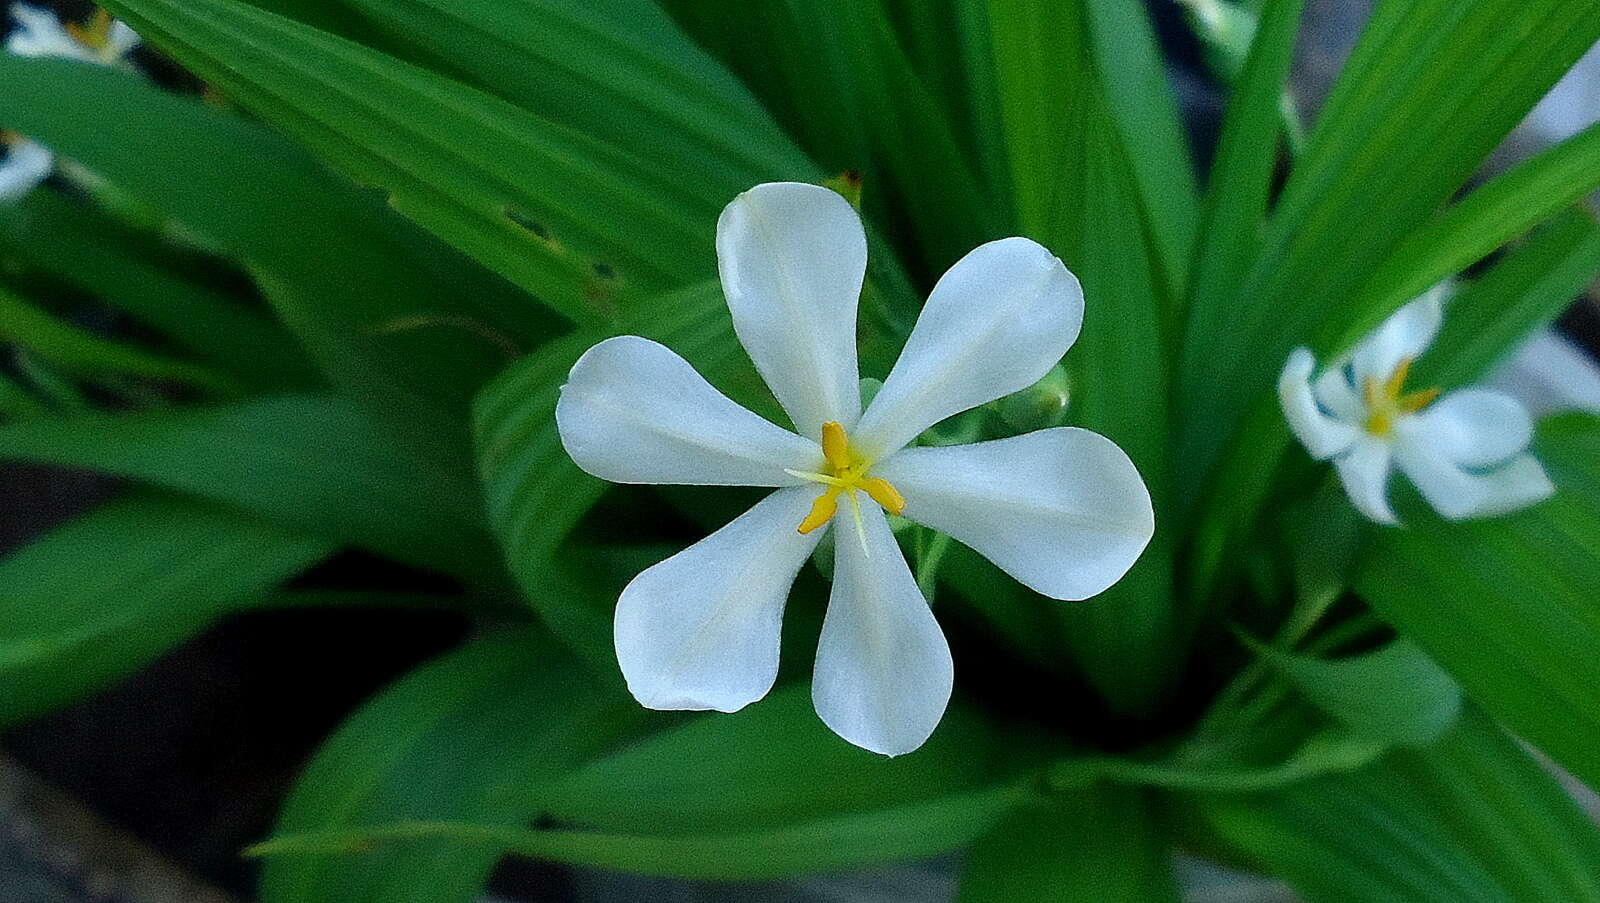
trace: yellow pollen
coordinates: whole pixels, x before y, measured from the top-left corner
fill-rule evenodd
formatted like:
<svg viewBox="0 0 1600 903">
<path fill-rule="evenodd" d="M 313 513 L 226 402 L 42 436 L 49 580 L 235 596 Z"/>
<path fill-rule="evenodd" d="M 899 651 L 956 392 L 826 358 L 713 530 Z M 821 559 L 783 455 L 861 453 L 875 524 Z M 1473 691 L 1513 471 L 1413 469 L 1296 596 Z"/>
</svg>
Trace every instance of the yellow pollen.
<svg viewBox="0 0 1600 903">
<path fill-rule="evenodd" d="M 1407 358 L 1402 360 L 1388 379 L 1381 382 L 1369 376 L 1362 387 L 1368 413 L 1365 429 L 1369 433 L 1380 438 L 1387 437 L 1392 431 L 1396 420 L 1400 415 L 1418 412 L 1438 397 L 1441 391 L 1438 387 L 1402 394 L 1413 359 Z"/>
<path fill-rule="evenodd" d="M 859 532 L 863 530 L 856 491 L 863 492 L 873 501 L 894 514 L 901 514 L 906 506 L 905 500 L 894 486 L 884 478 L 868 476 L 873 462 L 864 459 L 852 448 L 845 430 L 838 421 L 823 424 L 821 440 L 826 470 L 820 473 L 788 470 L 791 475 L 827 486 L 814 503 L 809 513 L 798 527 L 798 533 L 807 534 L 829 523 L 837 512 L 841 494 L 851 504 Z"/>
<path fill-rule="evenodd" d="M 99 9 L 89 20 L 82 24 L 74 23 L 66 23 L 65 30 L 79 43 L 93 50 L 104 50 L 109 44 L 112 21 L 110 14 L 105 9 Z"/>
</svg>

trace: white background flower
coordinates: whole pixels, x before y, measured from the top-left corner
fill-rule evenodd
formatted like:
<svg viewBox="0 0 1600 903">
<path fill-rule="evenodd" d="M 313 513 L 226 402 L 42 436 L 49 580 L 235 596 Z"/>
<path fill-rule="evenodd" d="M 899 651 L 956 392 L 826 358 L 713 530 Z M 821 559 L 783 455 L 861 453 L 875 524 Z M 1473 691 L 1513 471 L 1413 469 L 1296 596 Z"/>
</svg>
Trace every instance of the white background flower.
<svg viewBox="0 0 1600 903">
<path fill-rule="evenodd" d="M 65 58 L 112 66 L 126 65 L 128 56 L 141 40 L 133 29 L 121 21 L 111 19 L 102 11 L 83 26 L 65 24 L 51 11 L 23 3 L 14 3 L 10 10 L 18 25 L 7 37 L 6 50 L 19 56 Z"/>
<path fill-rule="evenodd" d="M 644 571 L 625 588 L 616 610 L 616 649 L 629 689 L 651 708 L 735 711 L 765 695 L 776 679 L 782 611 L 793 580 L 830 525 L 836 548 L 835 580 L 815 662 L 813 697 L 820 718 L 849 742 L 890 756 L 916 749 L 933 732 L 948 702 L 954 674 L 949 648 L 894 538 L 883 504 L 969 545 L 1027 586 L 1056 599 L 1085 599 L 1115 583 L 1131 566 L 1154 533 L 1150 498 L 1132 462 L 1110 440 L 1083 429 L 1061 428 L 959 447 L 906 447 L 924 430 L 945 418 L 1028 387 L 1057 363 L 1080 332 L 1084 303 L 1078 281 L 1046 248 L 1023 238 L 983 244 L 957 263 L 936 285 L 899 359 L 871 404 L 861 411 L 855 337 L 857 304 L 866 268 L 866 239 L 856 212 L 835 192 L 809 184 L 761 184 L 730 203 L 718 224 L 717 246 L 723 286 L 738 337 L 797 429 L 795 433 L 772 424 L 721 395 L 675 353 L 649 340 L 628 335 L 599 343 L 576 362 L 557 408 L 558 427 L 568 453 L 583 470 L 613 482 L 764 486 L 777 491 L 707 539 Z"/>
<path fill-rule="evenodd" d="M 1443 517 L 1457 519 L 1506 513 L 1547 498 L 1555 490 L 1537 459 L 1526 453 L 1534 429 L 1522 404 L 1499 392 L 1475 387 L 1454 391 L 1435 401 L 1437 390 L 1407 391 L 1404 384 L 1411 364 L 1433 341 L 1441 327 L 1443 288 L 1437 288 L 1397 311 L 1359 344 L 1351 354 L 1312 380 L 1316 362 L 1310 350 L 1301 347 L 1290 354 L 1279 381 L 1280 400 L 1290 428 L 1314 459 L 1332 460 L 1353 504 L 1372 521 L 1388 524 L 1398 522 L 1386 495 L 1391 470 L 1398 467 Z"/>
</svg>

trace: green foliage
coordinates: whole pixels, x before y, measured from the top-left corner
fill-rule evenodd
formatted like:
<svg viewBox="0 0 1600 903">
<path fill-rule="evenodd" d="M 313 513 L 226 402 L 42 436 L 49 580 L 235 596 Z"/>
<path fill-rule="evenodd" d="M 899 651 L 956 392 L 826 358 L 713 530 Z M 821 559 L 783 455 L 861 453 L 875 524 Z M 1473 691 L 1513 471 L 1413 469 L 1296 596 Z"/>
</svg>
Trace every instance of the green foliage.
<svg viewBox="0 0 1600 903">
<path fill-rule="evenodd" d="M 267 903 L 471 901 L 505 853 L 642 873 L 720 879 L 786 877 L 963 850 L 962 900 L 1177 900 L 1169 853 L 1177 845 L 1281 875 L 1310 900 L 1600 900 L 1600 836 L 1501 725 L 1592 785 L 1599 784 L 1600 418 L 1569 414 L 1542 423 L 1535 450 L 1560 488 L 1554 499 L 1508 517 L 1450 523 L 1403 495 L 1404 529 L 1366 526 L 1324 468 L 1294 450 L 1272 386 L 1292 346 L 1330 360 L 1402 303 L 1443 279 L 1455 288 L 1439 340 L 1412 372 L 1419 385 L 1467 386 L 1561 313 L 1600 271 L 1600 224 L 1583 199 L 1600 185 L 1600 127 L 1481 180 L 1486 157 L 1600 32 L 1600 0 L 1382 0 L 1307 133 L 1288 90 L 1304 0 L 1224 3 L 1228 34 L 1205 32 L 1228 103 L 1215 148 L 1193 147 L 1148 5 L 1130 0 L 107 0 L 151 44 L 207 83 L 209 104 L 118 69 L 0 55 L 0 122 L 62 155 L 61 174 L 0 214 L 0 460 L 102 473 L 132 488 L 0 560 L 0 724 L 11 725 L 94 693 L 235 610 L 296 606 L 452 606 L 474 620 L 472 639 L 385 689 L 338 728 L 299 778 L 261 855 Z M 808 688 L 822 595 L 806 576 L 791 601 L 778 685 L 738 714 L 650 714 L 624 692 L 613 653 L 612 608 L 626 579 L 728 521 L 750 497 L 731 490 L 610 487 L 575 467 L 552 416 L 572 363 L 599 339 L 633 333 L 666 343 L 739 404 L 786 423 L 736 338 L 716 277 L 716 217 L 737 192 L 776 179 L 832 184 L 862 208 L 872 253 L 859 330 L 864 373 L 883 376 L 938 274 L 981 241 L 1021 232 L 1045 244 L 1080 276 L 1088 302 L 1081 339 L 1060 365 L 1065 422 L 1108 435 L 1134 459 L 1155 500 L 1157 536 L 1121 583 L 1086 603 L 1051 602 L 922 527 L 901 536 L 956 654 L 956 695 L 938 731 L 920 751 L 889 761 L 847 745 L 816 720 Z M 307 584 L 296 577 L 346 547 L 443 579 L 449 590 Z M 1002 411 L 985 408 L 943 428 L 989 438 L 1014 434 Z"/>
</svg>

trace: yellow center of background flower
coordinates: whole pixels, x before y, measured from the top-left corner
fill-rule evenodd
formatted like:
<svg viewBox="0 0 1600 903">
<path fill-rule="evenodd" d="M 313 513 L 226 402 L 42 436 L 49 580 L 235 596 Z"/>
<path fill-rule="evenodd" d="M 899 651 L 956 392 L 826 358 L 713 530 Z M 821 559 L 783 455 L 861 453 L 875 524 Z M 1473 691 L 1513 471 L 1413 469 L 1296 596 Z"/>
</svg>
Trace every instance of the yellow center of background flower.
<svg viewBox="0 0 1600 903">
<path fill-rule="evenodd" d="M 1402 360 L 1387 380 L 1380 383 L 1376 378 L 1368 377 L 1363 387 L 1368 414 L 1365 426 L 1368 433 L 1381 438 L 1389 437 L 1396 421 L 1400 416 L 1421 410 L 1439 396 L 1441 390 L 1436 387 L 1401 395 L 1413 358 L 1407 358 Z"/>
</svg>

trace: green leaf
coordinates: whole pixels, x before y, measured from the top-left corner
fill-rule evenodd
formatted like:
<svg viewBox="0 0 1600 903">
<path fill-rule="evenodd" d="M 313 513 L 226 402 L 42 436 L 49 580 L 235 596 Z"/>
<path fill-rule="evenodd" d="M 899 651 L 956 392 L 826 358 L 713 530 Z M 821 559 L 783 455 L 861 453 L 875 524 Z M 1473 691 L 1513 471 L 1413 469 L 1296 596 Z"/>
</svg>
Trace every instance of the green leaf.
<svg viewBox="0 0 1600 903">
<path fill-rule="evenodd" d="M 979 243 L 1005 235 L 1008 212 L 984 189 L 972 160 L 965 154 L 947 110 L 924 82 L 878 0 L 801 0 L 780 4 L 752 4 L 736 0 L 676 0 L 668 5 L 696 38 L 721 56 L 758 94 L 817 161 L 828 171 L 858 170 L 865 176 L 864 203 L 868 219 L 905 235 L 918 251 L 923 273 L 936 276 Z M 903 221 L 892 217 L 903 210 Z"/>
<path fill-rule="evenodd" d="M 472 485 L 457 485 L 420 471 L 395 445 L 374 429 L 361 410 L 342 398 L 319 396 L 279 396 L 209 407 L 119 415 L 94 414 L 67 418 L 35 418 L 0 426 L 0 458 L 92 470 L 150 483 L 239 508 L 310 536 L 360 546 L 402 561 L 472 579 L 500 573 Z"/>
<path fill-rule="evenodd" d="M 352 179 L 384 188 L 397 209 L 577 323 L 609 322 L 626 299 L 682 285 L 713 273 L 712 224 L 729 195 L 724 187 L 675 177 L 629 151 L 595 139 L 465 85 L 346 40 L 232 0 L 116 0 L 110 5 L 145 36 L 247 107 L 287 131 Z"/>
<path fill-rule="evenodd" d="M 1535 448 L 1560 490 L 1553 499 L 1508 517 L 1449 524 L 1419 509 L 1406 528 L 1377 531 L 1355 578 L 1356 590 L 1388 620 L 1453 673 L 1470 696 L 1519 733 L 1591 784 L 1600 784 L 1600 701 L 1593 689 L 1600 684 L 1600 603 L 1595 594 L 1600 572 L 1600 419 L 1585 414 L 1548 419 L 1541 426 Z"/>
<path fill-rule="evenodd" d="M 112 502 L 41 537 L 0 562 L 0 678 L 7 688 L 0 700 L 0 725 L 14 724 L 79 699 L 126 676 L 206 626 L 217 617 L 309 567 L 332 551 L 329 543 L 211 505 L 157 495 L 135 495 Z"/>
<path fill-rule="evenodd" d="M 52 191 L 35 191 L 19 202 L 0 209 L 0 248 L 33 267 L 94 295 L 107 304 L 156 329 L 211 368 L 233 376 L 251 388 L 309 388 L 317 382 L 314 369 L 288 332 L 264 314 L 179 271 L 193 260 L 157 252 L 153 238 L 137 234 L 88 205 L 74 202 Z"/>
<path fill-rule="evenodd" d="M 19 344 L 68 372 L 87 379 L 122 375 L 182 383 L 214 394 L 231 395 L 239 391 L 235 383 L 223 374 L 200 366 L 97 336 L 72 326 L 31 304 L 0 286 L 0 337 Z"/>
<path fill-rule="evenodd" d="M 1481 713 L 1469 709 L 1461 724 L 1431 748 L 1397 752 L 1360 771 L 1321 777 L 1266 794 L 1199 796 L 1189 801 L 1213 836 L 1263 870 L 1286 878 L 1310 903 L 1387 903 L 1393 901 L 1467 903 L 1471 901 L 1600 901 L 1600 834 L 1547 773 Z"/>
<path fill-rule="evenodd" d="M 838 871 L 878 862 L 924 858 L 942 853 L 982 835 L 1019 798 L 1019 791 L 1007 789 L 942 798 L 889 810 L 838 816 L 796 826 L 746 834 L 659 837 L 563 830 L 528 830 L 459 822 L 402 822 L 371 829 L 283 836 L 254 847 L 251 855 L 278 856 L 355 852 L 394 843 L 397 853 L 417 857 L 443 842 L 476 846 L 486 855 L 502 851 L 593 868 L 615 869 L 645 874 L 697 879 L 730 880 L 772 879 Z"/>
<path fill-rule="evenodd" d="M 1350 346 L 1385 317 L 1444 278 L 1460 272 L 1523 233 L 1600 188 L 1600 124 L 1529 159 L 1477 189 L 1409 236 L 1369 278 L 1361 291 L 1321 332 L 1332 342 L 1321 347 L 1337 350 Z"/>
<path fill-rule="evenodd" d="M 281 834 L 338 830 L 408 819 L 463 819 L 486 825 L 516 826 L 534 818 L 542 789 L 558 776 L 636 729 L 640 711 L 631 700 L 603 693 L 552 641 L 529 629 L 490 634 L 407 675 L 357 712 L 331 737 L 307 767 L 286 802 L 276 829 Z M 465 903 L 478 897 L 500 852 L 480 844 L 446 843 L 370 849 L 360 856 L 314 855 L 276 858 L 267 862 L 260 890 L 265 903 L 302 903 L 308 901 L 379 903 Z"/>
<path fill-rule="evenodd" d="M 1154 812 L 1140 791 L 1101 783 L 1074 794 L 1065 794 L 1017 808 L 968 852 L 958 898 L 959 903 L 1008 903 L 1038 900 L 1095 901 L 1102 903 L 1157 903 L 1181 899 L 1171 868 L 1171 854 L 1154 821 Z"/>
<path fill-rule="evenodd" d="M 1402 637 L 1375 651 L 1333 660 L 1286 652 L 1254 642 L 1251 646 L 1292 683 L 1308 700 L 1357 733 L 1378 740 L 1413 746 L 1425 746 L 1437 739 L 1455 720 L 1461 708 L 1461 691 L 1452 677 L 1431 660 L 1421 648 Z"/>
<path fill-rule="evenodd" d="M 1190 293 L 1191 315 L 1197 318 L 1214 309 L 1218 298 L 1238 288 L 1261 246 L 1260 230 L 1268 210 L 1273 178 L 1279 157 L 1281 121 L 1279 103 L 1291 66 L 1304 0 L 1275 0 L 1266 6 L 1228 105 L 1206 189 Z"/>
<path fill-rule="evenodd" d="M 1575 60 L 1600 37 L 1600 0 L 1394 0 L 1379 5 L 1333 90 L 1264 232 L 1262 250 L 1238 290 L 1196 299 L 1178 385 L 1183 422 L 1179 447 L 1185 485 L 1210 478 L 1220 455 L 1259 398 L 1266 398 L 1289 350 L 1331 320 L 1341 326 L 1353 319 L 1347 303 L 1377 268 L 1463 186 L 1488 155 Z"/>
<path fill-rule="evenodd" d="M 824 175 L 777 126 L 748 89 L 686 36 L 657 5 L 647 0 L 603 0 L 597 3 L 574 0 L 346 0 L 396 40 L 414 43 L 461 68 L 484 90 L 614 146 L 631 148 L 677 177 L 716 188 L 727 199 L 758 182 L 780 180 L 818 181 Z"/>
<path fill-rule="evenodd" d="M 1600 224 L 1588 210 L 1579 206 L 1560 215 L 1538 229 L 1450 300 L 1439 336 L 1411 370 L 1418 385 L 1453 387 L 1470 383 L 1515 351 L 1518 344 L 1536 329 L 1553 323 L 1581 294 L 1600 269 Z"/>
<path fill-rule="evenodd" d="M 256 277 L 278 314 L 337 388 L 363 404 L 381 427 L 437 471 L 466 477 L 467 405 L 473 391 L 517 349 L 530 347 L 546 335 L 555 322 L 507 285 L 431 241 L 372 197 L 324 171 L 292 146 L 259 128 L 105 67 L 0 55 L 0 120 L 48 145 L 177 220 L 206 244 L 240 262 Z"/>
<path fill-rule="evenodd" d="M 601 759 L 554 786 L 547 797 L 548 815 L 597 830 L 625 834 L 713 835 L 779 830 L 849 816 L 917 808 L 947 797 L 974 795 L 1020 786 L 1042 762 L 1041 744 L 1027 732 L 1006 732 L 958 702 L 952 706 L 929 741 L 914 753 L 889 760 L 852 746 L 829 731 L 815 715 L 808 685 L 781 688 L 735 716 L 706 715 Z M 945 849 L 957 845 L 958 839 L 929 840 Z"/>
<path fill-rule="evenodd" d="M 1199 193 L 1187 140 L 1146 5 L 1128 0 L 1082 0 L 1091 54 L 1104 87 L 1107 110 L 1116 129 L 1144 215 L 1165 291 L 1172 296 L 1182 295 L 1195 243 L 1199 220 Z"/>
<path fill-rule="evenodd" d="M 1086 301 L 1083 333 L 1065 360 L 1072 377 L 1071 421 L 1110 437 L 1128 452 L 1148 484 L 1158 511 L 1165 510 L 1168 485 L 1165 340 L 1162 329 L 1163 297 L 1138 183 L 1105 86 L 1089 65 L 1088 28 L 1078 4 L 996 3 L 990 6 L 994 58 L 1013 176 L 1025 232 L 1058 253 L 1082 280 Z M 1163 528 L 1132 572 L 1108 592 L 1083 605 L 1065 605 L 1027 594 L 1059 621 L 1062 637 L 1085 675 L 1118 713 L 1147 713 L 1159 706 L 1180 662 L 1172 596 L 1170 558 L 1175 537 Z"/>
</svg>

